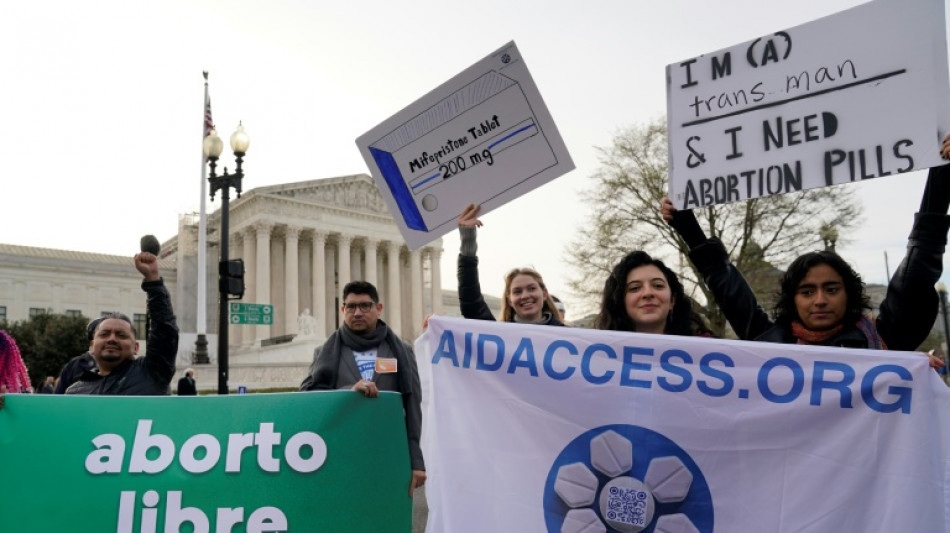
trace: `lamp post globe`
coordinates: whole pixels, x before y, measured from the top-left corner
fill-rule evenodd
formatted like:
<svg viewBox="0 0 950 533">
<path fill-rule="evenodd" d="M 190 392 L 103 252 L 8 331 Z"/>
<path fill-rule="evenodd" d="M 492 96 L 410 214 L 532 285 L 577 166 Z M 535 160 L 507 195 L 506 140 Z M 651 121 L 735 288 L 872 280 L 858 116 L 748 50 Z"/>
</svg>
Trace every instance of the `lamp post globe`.
<svg viewBox="0 0 950 533">
<path fill-rule="evenodd" d="M 223 150 L 223 142 L 217 134 L 216 130 L 212 129 L 207 137 L 203 141 L 203 151 L 206 158 L 215 159 L 219 158 Z"/>
<path fill-rule="evenodd" d="M 242 155 L 246 154 L 249 147 L 250 141 L 249 137 L 245 131 L 243 126 L 240 122 L 235 132 L 230 136 L 230 145 L 233 152 L 237 155 Z"/>
</svg>

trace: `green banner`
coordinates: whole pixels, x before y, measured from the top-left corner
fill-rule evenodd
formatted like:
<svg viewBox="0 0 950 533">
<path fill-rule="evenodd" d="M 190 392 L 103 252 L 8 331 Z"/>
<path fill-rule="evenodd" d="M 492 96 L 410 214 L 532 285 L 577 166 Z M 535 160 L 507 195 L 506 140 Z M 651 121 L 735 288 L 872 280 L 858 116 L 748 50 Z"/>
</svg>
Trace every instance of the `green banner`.
<svg viewBox="0 0 950 533">
<path fill-rule="evenodd" d="M 351 391 L 192 397 L 106 397 L 92 396 L 6 395 L 6 405 L 0 412 L 0 519 L 5 527 L 41 532 L 154 533 L 169 531 L 193 533 L 288 531 L 293 532 L 409 532 L 411 522 L 410 469 L 402 401 L 397 393 L 382 393 L 374 400 Z"/>
</svg>

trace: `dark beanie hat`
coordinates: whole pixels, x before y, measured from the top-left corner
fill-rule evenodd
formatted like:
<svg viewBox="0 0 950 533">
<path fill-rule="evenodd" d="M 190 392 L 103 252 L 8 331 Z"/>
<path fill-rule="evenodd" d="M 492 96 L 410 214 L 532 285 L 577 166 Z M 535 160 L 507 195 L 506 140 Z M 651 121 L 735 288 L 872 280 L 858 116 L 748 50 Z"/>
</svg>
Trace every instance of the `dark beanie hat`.
<svg viewBox="0 0 950 533">
<path fill-rule="evenodd" d="M 94 339 L 95 330 L 99 324 L 103 319 L 102 317 L 91 320 L 88 324 L 86 329 L 87 333 L 87 337 L 90 342 Z"/>
</svg>

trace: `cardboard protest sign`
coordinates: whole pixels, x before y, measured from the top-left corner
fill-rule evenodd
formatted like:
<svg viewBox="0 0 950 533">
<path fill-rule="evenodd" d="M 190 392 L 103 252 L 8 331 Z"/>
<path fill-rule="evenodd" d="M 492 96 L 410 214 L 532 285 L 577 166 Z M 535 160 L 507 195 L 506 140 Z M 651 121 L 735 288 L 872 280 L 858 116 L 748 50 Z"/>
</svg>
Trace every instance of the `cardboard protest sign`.
<svg viewBox="0 0 950 533">
<path fill-rule="evenodd" d="M 677 208 L 693 208 L 893 175 L 946 163 L 939 158 L 940 141 L 950 128 L 950 84 L 947 64 L 946 23 L 943 0 L 876 0 L 813 22 L 667 66 L 670 196 Z"/>
<path fill-rule="evenodd" d="M 397 393 L 383 393 L 373 400 L 351 391 L 324 392 L 201 397 L 133 397 L 6 395 L 6 406 L 0 410 L 0 468 L 4 481 L 0 494 L 0 516 L 4 524 L 40 532 L 79 531 L 129 533 L 154 533 L 163 531 L 226 532 L 411 531 L 411 500 L 408 496 L 410 469 L 402 400 Z"/>
<path fill-rule="evenodd" d="M 481 204 L 485 213 L 573 169 L 573 162 L 516 45 L 510 42 L 432 91 L 357 139 L 357 144 L 409 247 L 415 249 L 454 229 L 456 220 L 468 203 Z"/>
<path fill-rule="evenodd" d="M 431 476 L 426 485 L 430 532 L 478 531 L 507 532 L 680 532 L 707 533 L 924 531 L 949 533 L 950 461 L 950 390 L 930 367 L 925 354 L 763 343 L 668 335 L 656 335 L 433 317 L 415 345 L 426 394 L 422 445 Z"/>
</svg>

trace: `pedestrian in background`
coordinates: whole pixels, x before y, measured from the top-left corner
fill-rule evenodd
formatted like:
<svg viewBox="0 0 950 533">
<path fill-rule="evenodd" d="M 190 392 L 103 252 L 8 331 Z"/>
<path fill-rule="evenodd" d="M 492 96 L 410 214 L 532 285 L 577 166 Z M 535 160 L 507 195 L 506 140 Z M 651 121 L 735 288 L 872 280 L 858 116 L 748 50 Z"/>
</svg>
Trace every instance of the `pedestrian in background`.
<svg viewBox="0 0 950 533">
<path fill-rule="evenodd" d="M 194 370 L 188 367 L 185 371 L 184 376 L 178 380 L 177 389 L 177 396 L 191 396 L 197 394 L 196 387 L 196 383 L 194 379 Z"/>
<path fill-rule="evenodd" d="M 6 332 L 6 331 L 0 330 L 0 407 L 3 407 L 3 393 L 28 393 L 32 392 L 28 373 L 15 340 Z"/>
<path fill-rule="evenodd" d="M 41 394 L 53 394 L 55 389 L 55 378 L 52 376 L 47 376 L 37 392 Z"/>
</svg>

